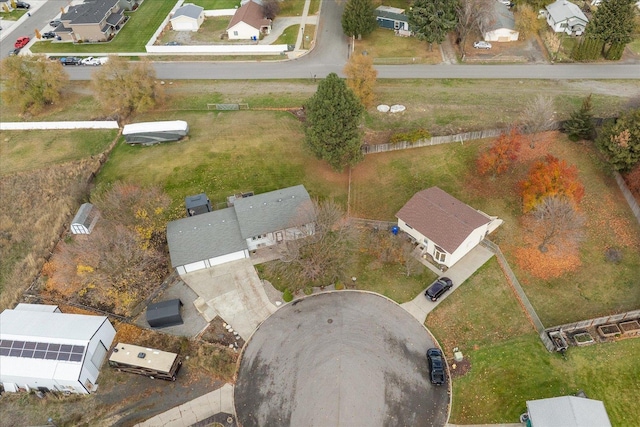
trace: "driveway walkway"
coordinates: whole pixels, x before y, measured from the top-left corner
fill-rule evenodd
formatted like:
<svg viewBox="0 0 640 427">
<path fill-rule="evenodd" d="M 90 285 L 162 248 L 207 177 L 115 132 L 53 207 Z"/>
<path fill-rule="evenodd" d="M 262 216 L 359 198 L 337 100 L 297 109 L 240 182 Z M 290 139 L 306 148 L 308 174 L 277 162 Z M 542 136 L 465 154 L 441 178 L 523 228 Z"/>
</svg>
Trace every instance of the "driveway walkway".
<svg viewBox="0 0 640 427">
<path fill-rule="evenodd" d="M 412 300 L 400 305 L 420 322 L 424 323 L 428 314 L 442 301 L 456 289 L 492 257 L 493 253 L 483 246 L 478 245 L 453 266 L 452 268 L 448 269 L 445 275 L 453 281 L 454 287 L 442 296 L 437 302 L 433 302 L 426 298 L 423 291 Z M 425 261 L 419 258 L 422 263 L 430 267 Z"/>
<path fill-rule="evenodd" d="M 234 414 L 233 391 L 233 385 L 226 384 L 221 388 L 171 409 L 136 425 L 136 427 L 154 427 L 167 426 L 186 427 L 206 420 L 219 413 L 230 414 Z"/>
<path fill-rule="evenodd" d="M 209 323 L 217 314 L 228 323 L 246 342 L 257 326 L 276 310 L 276 306 L 270 302 L 265 292 L 264 287 L 257 274 L 250 259 L 244 259 L 201 270 L 195 271 L 182 276 L 183 281 L 200 297 L 193 302 L 195 306 L 205 319 Z"/>
</svg>

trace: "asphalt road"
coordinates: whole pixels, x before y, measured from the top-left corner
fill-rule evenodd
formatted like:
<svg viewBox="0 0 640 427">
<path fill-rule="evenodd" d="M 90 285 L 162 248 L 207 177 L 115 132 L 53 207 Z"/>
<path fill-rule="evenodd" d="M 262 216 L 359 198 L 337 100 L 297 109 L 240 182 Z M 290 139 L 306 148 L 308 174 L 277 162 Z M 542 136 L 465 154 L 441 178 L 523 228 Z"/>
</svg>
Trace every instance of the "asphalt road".
<svg viewBox="0 0 640 427">
<path fill-rule="evenodd" d="M 426 351 L 434 345 L 432 337 L 417 320 L 395 303 L 379 295 L 354 291 L 341 291 L 310 296 L 284 306 L 264 321 L 244 347 L 234 394 L 235 407 L 239 423 L 245 427 L 283 425 L 317 427 L 334 426 L 445 426 L 450 400 L 447 386 L 435 386 L 430 383 Z"/>
</svg>

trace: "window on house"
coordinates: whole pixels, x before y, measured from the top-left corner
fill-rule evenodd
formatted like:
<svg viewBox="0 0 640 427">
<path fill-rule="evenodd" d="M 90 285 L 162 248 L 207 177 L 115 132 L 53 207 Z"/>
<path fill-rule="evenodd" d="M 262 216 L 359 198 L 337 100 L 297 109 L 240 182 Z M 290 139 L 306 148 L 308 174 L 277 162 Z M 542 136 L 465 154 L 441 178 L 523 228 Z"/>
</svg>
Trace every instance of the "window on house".
<svg viewBox="0 0 640 427">
<path fill-rule="evenodd" d="M 437 262 L 444 263 L 446 260 L 446 253 L 443 249 L 436 245 L 435 244 L 434 253 L 434 258 Z"/>
<path fill-rule="evenodd" d="M 234 36 L 238 36 L 238 32 L 236 31 L 233 32 Z"/>
</svg>

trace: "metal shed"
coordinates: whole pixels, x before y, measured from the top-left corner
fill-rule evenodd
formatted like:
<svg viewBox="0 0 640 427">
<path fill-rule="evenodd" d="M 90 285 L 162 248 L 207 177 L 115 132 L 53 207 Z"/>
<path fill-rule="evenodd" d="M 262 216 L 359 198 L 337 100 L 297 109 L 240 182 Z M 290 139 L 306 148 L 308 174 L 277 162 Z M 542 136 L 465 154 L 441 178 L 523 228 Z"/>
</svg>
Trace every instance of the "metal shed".
<svg viewBox="0 0 640 427">
<path fill-rule="evenodd" d="M 152 328 L 161 328 L 183 324 L 183 320 L 180 313 L 180 307 L 183 305 L 180 299 L 173 299 L 171 300 L 150 304 L 147 306 L 146 319 L 149 324 Z"/>
<path fill-rule="evenodd" d="M 185 205 L 188 216 L 193 216 L 213 211 L 210 200 L 205 193 L 201 193 L 193 196 L 187 196 L 185 199 Z"/>
<path fill-rule="evenodd" d="M 73 219 L 70 227 L 73 234 L 90 234 L 98 220 L 99 216 L 97 209 L 90 203 L 85 203 L 80 206 L 78 211 Z"/>
</svg>

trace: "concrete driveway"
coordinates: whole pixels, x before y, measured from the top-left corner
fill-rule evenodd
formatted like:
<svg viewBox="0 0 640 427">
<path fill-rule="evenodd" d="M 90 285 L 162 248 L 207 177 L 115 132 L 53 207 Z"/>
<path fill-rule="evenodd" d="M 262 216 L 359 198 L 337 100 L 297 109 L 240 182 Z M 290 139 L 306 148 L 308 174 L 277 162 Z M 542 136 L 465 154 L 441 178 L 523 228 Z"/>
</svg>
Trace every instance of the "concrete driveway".
<svg viewBox="0 0 640 427">
<path fill-rule="evenodd" d="M 434 345 L 434 339 L 424 327 L 393 301 L 377 294 L 357 291 L 338 291 L 309 296 L 283 306 L 261 325 L 244 348 L 234 394 L 235 406 L 239 424 L 245 427 L 262 426 L 444 426 L 447 420 L 450 398 L 448 386 L 433 386 L 430 382 L 426 351 Z"/>
<path fill-rule="evenodd" d="M 428 314 L 439 304 L 450 295 L 470 277 L 495 254 L 483 246 L 478 245 L 442 275 L 448 277 L 453 281 L 454 287 L 445 293 L 438 301 L 434 302 L 425 297 L 424 292 L 426 288 L 411 301 L 401 304 L 402 307 L 406 310 L 420 322 L 424 323 Z M 425 263 L 427 262 L 421 259 L 421 262 Z"/>
<path fill-rule="evenodd" d="M 217 315 L 226 321 L 246 341 L 257 327 L 272 313 L 276 311 L 276 306 L 270 302 L 265 292 L 264 288 L 250 259 L 244 259 L 201 270 L 195 271 L 182 276 L 182 280 L 199 296 L 193 303 L 208 323 Z"/>
</svg>

